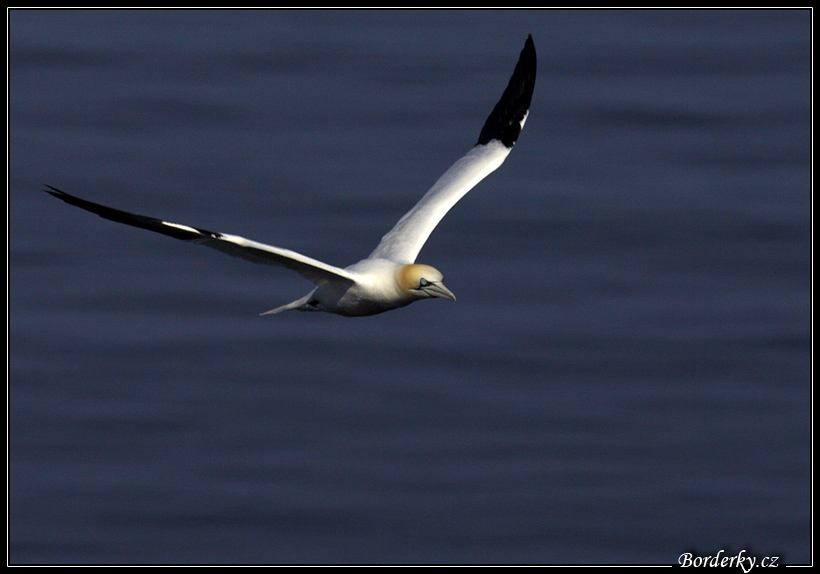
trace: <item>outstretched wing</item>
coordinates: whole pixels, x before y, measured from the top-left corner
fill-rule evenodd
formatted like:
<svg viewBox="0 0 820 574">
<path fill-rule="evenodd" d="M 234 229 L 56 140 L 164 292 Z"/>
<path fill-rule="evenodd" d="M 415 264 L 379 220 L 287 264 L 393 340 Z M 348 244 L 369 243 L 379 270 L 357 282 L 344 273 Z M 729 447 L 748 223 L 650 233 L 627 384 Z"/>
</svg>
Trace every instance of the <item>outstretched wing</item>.
<svg viewBox="0 0 820 574">
<path fill-rule="evenodd" d="M 70 204 L 96 214 L 103 218 L 163 234 L 178 239 L 207 246 L 237 257 L 253 262 L 281 266 L 295 271 L 316 284 L 320 284 L 325 281 L 342 279 L 355 282 L 355 277 L 346 271 L 292 251 L 249 240 L 239 236 L 215 232 L 132 213 L 97 204 L 71 195 L 47 185 L 48 193 Z"/>
<path fill-rule="evenodd" d="M 473 187 L 502 164 L 514 145 L 525 123 L 534 89 L 536 74 L 536 53 L 531 34 L 526 41 L 512 76 L 506 89 L 482 128 L 477 144 L 463 157 L 447 170 L 422 198 L 382 239 L 370 258 L 382 258 L 401 263 L 413 263 L 432 231 L 449 210 Z"/>
</svg>

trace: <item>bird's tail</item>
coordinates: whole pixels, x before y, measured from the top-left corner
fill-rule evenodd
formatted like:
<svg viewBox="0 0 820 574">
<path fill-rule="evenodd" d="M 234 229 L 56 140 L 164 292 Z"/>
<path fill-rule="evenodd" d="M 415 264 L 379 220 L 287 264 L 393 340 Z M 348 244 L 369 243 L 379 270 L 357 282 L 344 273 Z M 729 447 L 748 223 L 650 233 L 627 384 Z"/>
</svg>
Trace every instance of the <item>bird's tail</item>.
<svg viewBox="0 0 820 574">
<path fill-rule="evenodd" d="M 319 310 L 312 302 L 313 291 L 305 296 L 297 300 L 283 306 L 261 313 L 260 316 L 276 314 L 289 310 L 299 310 L 303 311 L 314 310 Z"/>
</svg>

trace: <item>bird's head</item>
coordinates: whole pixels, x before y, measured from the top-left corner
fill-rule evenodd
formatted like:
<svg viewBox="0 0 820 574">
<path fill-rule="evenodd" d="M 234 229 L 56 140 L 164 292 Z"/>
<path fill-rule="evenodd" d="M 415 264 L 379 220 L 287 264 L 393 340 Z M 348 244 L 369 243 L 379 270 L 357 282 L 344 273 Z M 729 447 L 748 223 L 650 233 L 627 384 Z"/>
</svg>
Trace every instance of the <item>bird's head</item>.
<svg viewBox="0 0 820 574">
<path fill-rule="evenodd" d="M 431 297 L 443 298 L 452 300 L 456 299 L 455 295 L 442 284 L 443 274 L 431 266 L 420 264 L 411 264 L 401 266 L 397 272 L 397 282 L 401 289 L 408 293 L 420 298 Z"/>
</svg>

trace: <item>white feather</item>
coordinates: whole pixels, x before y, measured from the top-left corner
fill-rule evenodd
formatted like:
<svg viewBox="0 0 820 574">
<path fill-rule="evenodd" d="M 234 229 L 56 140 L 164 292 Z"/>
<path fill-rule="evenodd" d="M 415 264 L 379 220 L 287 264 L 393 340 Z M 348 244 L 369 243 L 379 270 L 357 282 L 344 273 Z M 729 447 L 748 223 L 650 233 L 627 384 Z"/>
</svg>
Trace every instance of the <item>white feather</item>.
<svg viewBox="0 0 820 574">
<path fill-rule="evenodd" d="M 369 258 L 381 258 L 404 264 L 413 263 L 433 230 L 452 207 L 477 184 L 502 164 L 511 151 L 498 140 L 493 140 L 486 144 L 475 146 L 464 156 L 452 165 L 436 182 L 413 208 L 401 218 L 391 231 L 384 236 Z"/>
</svg>

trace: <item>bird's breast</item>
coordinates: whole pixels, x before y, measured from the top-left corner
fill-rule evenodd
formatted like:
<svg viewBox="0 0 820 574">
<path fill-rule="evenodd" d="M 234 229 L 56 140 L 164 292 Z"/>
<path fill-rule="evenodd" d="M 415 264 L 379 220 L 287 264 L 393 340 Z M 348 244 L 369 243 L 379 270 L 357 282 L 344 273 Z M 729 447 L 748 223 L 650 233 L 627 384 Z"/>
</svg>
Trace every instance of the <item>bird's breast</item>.
<svg viewBox="0 0 820 574">
<path fill-rule="evenodd" d="M 318 287 L 314 296 L 321 304 L 333 312 L 348 316 L 370 315 L 404 306 L 415 300 L 401 289 L 396 280 L 396 268 L 398 267 L 395 263 L 366 260 L 345 269 L 358 275 L 355 283 L 330 281 Z"/>
</svg>

